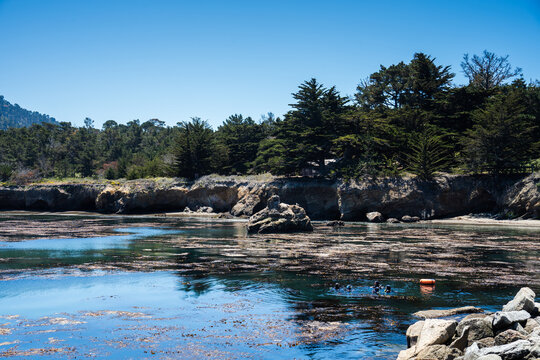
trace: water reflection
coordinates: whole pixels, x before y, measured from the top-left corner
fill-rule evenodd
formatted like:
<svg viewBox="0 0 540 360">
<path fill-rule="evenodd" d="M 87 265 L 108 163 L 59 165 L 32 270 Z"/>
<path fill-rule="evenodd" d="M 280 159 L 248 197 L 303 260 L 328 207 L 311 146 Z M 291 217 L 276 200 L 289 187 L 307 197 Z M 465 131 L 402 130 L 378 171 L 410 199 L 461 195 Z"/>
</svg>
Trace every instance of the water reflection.
<svg viewBox="0 0 540 360">
<path fill-rule="evenodd" d="M 153 351 L 173 357 L 193 357 L 204 354 L 233 358 L 358 358 L 393 359 L 405 344 L 404 331 L 413 320 L 411 313 L 423 309 L 475 305 L 491 310 L 498 308 L 521 285 L 539 286 L 540 281 L 537 277 L 540 249 L 535 233 L 513 229 L 481 228 L 467 229 L 457 226 L 399 226 L 355 224 L 337 230 L 321 226 L 311 235 L 246 236 L 244 223 L 191 219 L 142 218 L 88 219 L 98 236 L 64 239 L 54 238 L 0 243 L 0 315 L 20 315 L 19 320 L 6 319 L 10 332 L 5 342 L 19 341 L 16 346 L 28 350 L 33 346 L 50 347 L 47 336 L 28 333 L 28 324 L 47 332 L 51 330 L 79 355 L 90 349 L 81 338 L 93 338 L 98 354 L 116 357 L 146 357 L 142 351 Z M 375 279 L 393 288 L 391 295 L 373 295 L 370 288 Z M 420 277 L 436 277 L 438 286 L 426 288 L 417 284 Z M 10 223 L 32 229 L 32 218 L 10 219 Z M 336 290 L 332 285 L 338 281 L 344 286 Z M 152 339 L 148 344 L 135 339 Z M 109 235 L 116 228 L 120 235 Z"/>
</svg>

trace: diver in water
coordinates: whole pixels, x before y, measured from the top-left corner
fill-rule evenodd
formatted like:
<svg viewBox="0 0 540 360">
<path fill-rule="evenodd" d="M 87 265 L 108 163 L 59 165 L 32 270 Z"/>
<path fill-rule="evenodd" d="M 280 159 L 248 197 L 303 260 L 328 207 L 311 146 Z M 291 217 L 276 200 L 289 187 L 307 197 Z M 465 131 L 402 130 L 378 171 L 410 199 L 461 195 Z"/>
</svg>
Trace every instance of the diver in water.
<svg viewBox="0 0 540 360">
<path fill-rule="evenodd" d="M 373 294 L 377 294 L 378 296 L 380 289 L 380 285 L 379 281 L 375 281 L 374 286 L 372 288 L 372 292 Z"/>
<path fill-rule="evenodd" d="M 334 289 L 337 290 L 338 290 L 342 287 L 341 286 L 337 281 L 334 285 Z"/>
<path fill-rule="evenodd" d="M 389 294 L 392 290 L 390 285 L 386 285 L 384 292 L 385 294 Z"/>
<path fill-rule="evenodd" d="M 347 291 L 350 291 L 348 292 L 352 291 L 352 287 L 349 283 L 346 287 Z"/>
</svg>

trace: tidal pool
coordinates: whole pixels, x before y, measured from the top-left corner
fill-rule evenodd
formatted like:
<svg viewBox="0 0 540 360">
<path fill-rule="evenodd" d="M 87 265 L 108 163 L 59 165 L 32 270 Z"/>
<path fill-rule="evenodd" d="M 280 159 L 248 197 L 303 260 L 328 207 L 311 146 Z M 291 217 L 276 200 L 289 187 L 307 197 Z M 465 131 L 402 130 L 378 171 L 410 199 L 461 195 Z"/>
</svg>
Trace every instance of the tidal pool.
<svg viewBox="0 0 540 360">
<path fill-rule="evenodd" d="M 405 330 L 416 319 L 411 315 L 418 310 L 474 305 L 492 311 L 499 309 L 522 286 L 531 286 L 537 293 L 540 289 L 540 252 L 539 229 L 485 226 L 374 224 L 356 223 L 334 229 L 317 223 L 313 234 L 248 236 L 241 221 L 149 216 L 106 216 L 15 213 L 0 213 L 0 358 L 57 358 L 262 359 L 395 359 L 398 352 L 406 347 Z M 388 296 L 372 296 L 370 287 L 375 279 L 395 290 Z M 436 278 L 435 288 L 421 288 L 417 280 L 423 277 Z M 332 288 L 337 281 L 344 286 L 338 290 Z M 344 289 L 350 283 L 352 291 Z"/>
</svg>

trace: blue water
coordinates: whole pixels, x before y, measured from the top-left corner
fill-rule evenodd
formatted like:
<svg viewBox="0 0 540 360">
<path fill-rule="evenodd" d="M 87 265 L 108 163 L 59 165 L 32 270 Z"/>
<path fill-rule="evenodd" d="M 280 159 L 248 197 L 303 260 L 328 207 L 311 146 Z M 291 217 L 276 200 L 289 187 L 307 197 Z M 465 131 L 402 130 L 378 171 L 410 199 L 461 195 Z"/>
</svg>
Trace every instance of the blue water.
<svg viewBox="0 0 540 360">
<path fill-rule="evenodd" d="M 315 235 L 247 237 L 243 223 L 233 222 L 133 218 L 113 220 L 103 219 L 105 225 L 117 224 L 118 236 L 104 230 L 104 235 L 85 238 L 11 239 L 0 243 L 0 356 L 19 358 L 162 358 L 347 359 L 394 359 L 405 346 L 405 330 L 415 319 L 411 314 L 419 310 L 475 305 L 491 312 L 501 307 L 526 280 L 536 275 L 539 254 L 536 233 L 521 229 L 447 227 L 396 227 L 355 225 L 338 231 L 316 228 Z M 514 283 L 501 281 L 501 285 L 485 284 L 493 270 L 504 274 L 507 267 L 509 275 L 516 274 Z M 392 294 L 385 296 L 373 295 L 370 290 L 375 278 L 392 287 Z M 415 279 L 419 271 L 437 278 L 436 287 L 420 287 Z M 21 221 L 60 221 L 63 217 L 56 215 L 48 218 L 25 216 Z M 446 249 L 440 237 L 456 238 L 457 247 Z M 459 276 L 444 276 L 449 257 Z M 425 261 L 426 252 L 434 253 L 433 260 Z M 343 285 L 339 290 L 332 288 L 336 281 Z M 408 247 L 406 253 L 395 252 L 401 247 Z M 335 251 L 344 251 L 344 255 L 334 256 Z M 465 256 L 450 257 L 461 251 Z M 351 284 L 351 292 L 343 287 Z"/>
</svg>

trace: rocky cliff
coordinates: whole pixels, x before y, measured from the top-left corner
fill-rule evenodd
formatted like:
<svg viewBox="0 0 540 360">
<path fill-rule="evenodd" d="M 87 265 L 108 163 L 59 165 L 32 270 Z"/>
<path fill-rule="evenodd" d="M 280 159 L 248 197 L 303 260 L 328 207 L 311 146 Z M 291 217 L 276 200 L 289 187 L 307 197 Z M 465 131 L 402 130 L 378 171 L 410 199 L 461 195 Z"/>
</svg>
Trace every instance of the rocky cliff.
<svg viewBox="0 0 540 360">
<path fill-rule="evenodd" d="M 412 178 L 396 178 L 347 182 L 305 178 L 280 178 L 264 181 L 238 179 L 216 180 L 209 178 L 192 183 L 171 179 L 161 181 L 147 180 L 126 181 L 120 184 L 77 184 L 10 186 L 0 187 L 0 210 L 96 211 L 106 213 L 145 213 L 165 211 L 183 211 L 186 207 L 193 210 L 203 207 L 210 207 L 216 212 L 229 212 L 235 216 L 250 216 L 265 207 L 268 198 L 272 195 L 278 195 L 285 203 L 302 205 L 310 218 L 316 220 L 332 219 L 355 220 L 364 220 L 367 212 L 378 211 L 386 218 L 400 218 L 405 215 L 416 216 L 425 219 L 438 218 L 483 212 L 503 213 L 510 217 L 540 218 L 540 172 L 526 177 L 456 176 L 442 176 L 431 182 L 422 181 Z"/>
</svg>

